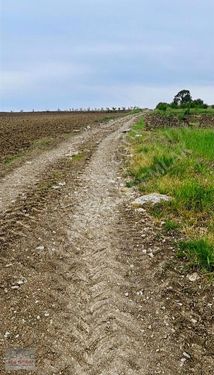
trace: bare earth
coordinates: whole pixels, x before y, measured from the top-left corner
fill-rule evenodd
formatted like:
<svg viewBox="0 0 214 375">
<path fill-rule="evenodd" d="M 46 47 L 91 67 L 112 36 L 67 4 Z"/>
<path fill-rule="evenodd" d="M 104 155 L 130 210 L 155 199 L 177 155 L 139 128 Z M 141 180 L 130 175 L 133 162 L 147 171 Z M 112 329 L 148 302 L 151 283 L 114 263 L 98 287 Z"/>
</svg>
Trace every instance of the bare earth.
<svg viewBox="0 0 214 375">
<path fill-rule="evenodd" d="M 125 188 L 121 170 L 122 155 L 120 151 L 125 136 L 123 132 L 135 122 L 137 116 L 131 116 L 104 125 L 99 129 L 94 129 L 72 139 L 53 151 L 47 152 L 16 170 L 0 182 L 0 208 L 2 215 L 0 219 L 4 229 L 2 237 L 1 311 L 3 319 L 1 341 L 2 360 L 7 347 L 26 347 L 35 348 L 37 361 L 36 374 L 41 375 L 94 375 L 213 374 L 212 341 L 205 342 L 205 330 L 192 339 L 183 331 L 183 336 L 176 327 L 177 311 L 181 308 L 179 297 L 171 296 L 173 288 L 163 273 L 166 262 L 158 256 L 171 257 L 174 251 L 171 239 L 163 236 L 161 227 L 156 226 L 153 220 L 146 212 L 133 209 L 131 203 L 136 195 Z M 48 179 L 51 168 L 61 172 L 61 185 L 41 192 L 40 180 Z M 68 169 L 66 160 L 77 150 L 85 156 Z M 0 365 L 0 375 L 6 374 L 3 359 Z M 189 307 L 189 325 L 195 312 Z M 178 302 L 177 307 L 169 308 L 172 301 Z M 21 370 L 19 374 L 31 374 Z"/>
</svg>

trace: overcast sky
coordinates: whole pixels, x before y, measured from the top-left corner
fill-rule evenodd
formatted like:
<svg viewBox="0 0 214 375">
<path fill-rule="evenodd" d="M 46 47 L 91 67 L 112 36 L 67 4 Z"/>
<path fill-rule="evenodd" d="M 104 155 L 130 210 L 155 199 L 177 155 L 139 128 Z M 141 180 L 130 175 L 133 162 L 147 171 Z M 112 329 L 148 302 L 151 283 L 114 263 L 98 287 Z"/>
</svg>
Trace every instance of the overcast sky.
<svg viewBox="0 0 214 375">
<path fill-rule="evenodd" d="M 170 101 L 176 92 L 184 88 L 191 89 L 193 97 L 201 97 L 210 104 L 214 104 L 214 15 L 214 0 L 76 0 L 0 0 L 1 7 L 0 34 L 1 47 L 0 102 L 0 110 L 63 109 L 71 107 L 131 106 L 152 107 L 160 101 Z"/>
</svg>

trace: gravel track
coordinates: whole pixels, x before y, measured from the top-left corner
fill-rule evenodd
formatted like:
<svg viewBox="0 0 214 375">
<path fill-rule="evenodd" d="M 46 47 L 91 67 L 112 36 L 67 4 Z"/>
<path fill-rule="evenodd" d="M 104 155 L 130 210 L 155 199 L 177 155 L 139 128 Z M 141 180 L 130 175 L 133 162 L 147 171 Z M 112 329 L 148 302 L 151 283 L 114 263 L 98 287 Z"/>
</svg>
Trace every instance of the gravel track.
<svg viewBox="0 0 214 375">
<path fill-rule="evenodd" d="M 119 215 L 118 209 L 123 199 L 119 192 L 119 183 L 117 177 L 118 164 L 114 152 L 117 148 L 121 135 L 121 131 L 129 127 L 132 121 L 128 121 L 123 128 L 105 138 L 94 155 L 89 165 L 85 170 L 82 180 L 82 187 L 78 192 L 78 198 L 75 210 L 75 214 L 70 216 L 70 225 L 68 229 L 68 236 L 73 247 L 79 250 L 75 260 L 72 254 L 72 262 L 80 264 L 74 276 L 73 269 L 67 277 L 78 278 L 78 292 L 68 286 L 68 295 L 70 292 L 70 310 L 71 318 L 61 335 L 69 342 L 69 336 L 75 336 L 75 344 L 73 348 L 64 346 L 64 342 L 57 344 L 57 351 L 62 353 L 65 358 L 65 367 L 73 374 L 139 374 L 143 372 L 133 371 L 133 365 L 142 370 L 145 358 L 138 355 L 138 348 L 142 346 L 142 339 L 139 325 L 132 315 L 127 312 L 128 299 L 125 295 L 121 295 L 120 287 L 126 285 L 124 278 L 127 269 L 117 260 L 120 247 L 117 242 L 119 240 L 114 228 Z M 61 363 L 57 371 L 62 369 Z"/>
</svg>

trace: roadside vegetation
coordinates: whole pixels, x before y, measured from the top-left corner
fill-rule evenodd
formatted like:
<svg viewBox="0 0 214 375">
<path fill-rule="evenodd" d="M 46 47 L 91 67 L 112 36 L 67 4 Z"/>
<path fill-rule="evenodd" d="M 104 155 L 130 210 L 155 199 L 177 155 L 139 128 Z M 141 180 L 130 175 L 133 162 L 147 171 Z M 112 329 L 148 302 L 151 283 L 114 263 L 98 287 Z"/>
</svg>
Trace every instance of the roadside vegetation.
<svg viewBox="0 0 214 375">
<path fill-rule="evenodd" d="M 164 228 L 168 232 L 181 231 L 185 240 L 179 243 L 178 257 L 184 258 L 194 268 L 200 268 L 208 272 L 214 271 L 214 150 L 214 129 L 210 128 L 185 127 L 177 128 L 155 128 L 149 131 L 144 125 L 144 120 L 142 119 L 133 128 L 129 134 L 131 153 L 128 169 L 129 180 L 126 185 L 137 187 L 142 194 L 157 192 L 171 196 L 173 199 L 169 202 L 151 208 L 152 213 L 160 220 L 165 222 Z"/>
<path fill-rule="evenodd" d="M 175 111 L 180 110 L 187 110 L 192 113 L 202 113 L 206 112 L 214 113 L 214 105 L 208 106 L 203 100 L 199 98 L 197 99 L 193 99 L 189 90 L 183 89 L 176 94 L 172 102 L 171 103 L 161 102 L 156 106 L 156 110 L 159 110 L 164 112 L 167 111 L 173 111 L 175 114 Z"/>
</svg>

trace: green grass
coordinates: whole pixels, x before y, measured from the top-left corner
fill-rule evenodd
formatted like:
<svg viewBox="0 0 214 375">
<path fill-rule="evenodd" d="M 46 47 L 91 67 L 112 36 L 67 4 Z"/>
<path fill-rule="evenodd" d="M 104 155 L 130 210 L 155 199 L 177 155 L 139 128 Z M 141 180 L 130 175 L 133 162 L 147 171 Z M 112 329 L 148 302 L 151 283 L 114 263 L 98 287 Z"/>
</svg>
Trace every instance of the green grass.
<svg viewBox="0 0 214 375">
<path fill-rule="evenodd" d="M 142 193 L 148 193 L 157 192 L 169 195 L 173 198 L 172 200 L 152 209 L 152 213 L 158 218 L 166 221 L 166 230 L 172 230 L 174 221 L 180 226 L 180 228 L 187 238 L 200 240 L 206 237 L 206 243 L 212 248 L 214 245 L 214 141 L 214 130 L 198 128 L 157 129 L 149 131 L 144 128 L 142 120 L 141 125 L 137 124 L 130 133 L 130 153 L 131 155 L 128 167 L 128 173 L 129 179 L 127 186 L 137 186 Z"/>
<path fill-rule="evenodd" d="M 141 135 L 141 130 L 144 129 L 145 125 L 143 116 L 142 119 L 141 117 L 135 125 L 134 125 L 129 133 L 129 137 L 131 138 L 135 138 L 137 134 L 138 135 Z"/>
<path fill-rule="evenodd" d="M 201 240 L 182 241 L 179 245 L 180 251 L 178 252 L 178 256 L 181 257 L 185 258 L 194 266 L 198 268 L 201 268 L 209 272 L 210 272 L 214 271 L 214 246 L 209 243 L 206 239 L 199 239 Z"/>
<path fill-rule="evenodd" d="M 166 220 L 164 224 L 164 229 L 168 232 L 177 230 L 179 228 L 179 224 L 176 221 L 172 220 Z"/>
<path fill-rule="evenodd" d="M 79 152 L 79 153 L 72 156 L 71 156 L 70 160 L 73 162 L 74 161 L 78 161 L 84 158 L 85 155 L 84 152 Z"/>
<path fill-rule="evenodd" d="M 211 186 L 204 186 L 203 184 L 193 180 L 191 181 L 184 181 L 179 188 L 175 187 L 173 194 L 175 198 L 175 207 L 182 207 L 189 211 L 200 212 L 205 212 L 214 209 L 214 188 Z"/>
<path fill-rule="evenodd" d="M 210 160 L 214 160 L 214 131 L 210 129 L 194 129 L 185 128 L 181 129 L 169 129 L 165 130 L 166 135 L 170 138 L 176 142 L 178 142 L 183 145 L 187 149 L 195 154 L 195 156 L 200 156 L 206 159 Z"/>
<path fill-rule="evenodd" d="M 4 160 L 4 164 L 9 166 L 22 159 L 23 155 L 23 153 L 19 152 L 19 153 L 12 155 L 8 155 Z"/>
<path fill-rule="evenodd" d="M 32 148 L 45 149 L 53 145 L 54 141 L 54 139 L 50 137 L 45 137 L 38 139 L 33 142 L 32 147 Z"/>
<path fill-rule="evenodd" d="M 171 115 L 182 116 L 186 111 L 187 110 L 182 108 L 180 109 L 167 108 L 167 110 L 166 111 L 156 110 L 153 112 L 160 114 L 164 116 Z M 205 109 L 201 108 L 190 108 L 190 114 L 195 115 L 205 114 L 210 115 L 214 115 L 214 108 L 208 107 L 210 108 Z"/>
</svg>

